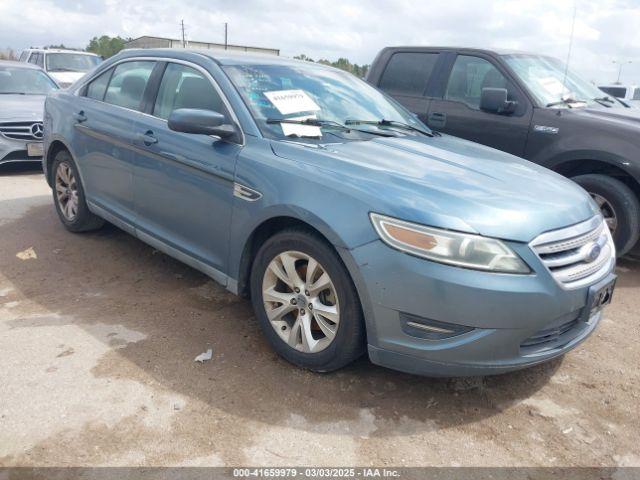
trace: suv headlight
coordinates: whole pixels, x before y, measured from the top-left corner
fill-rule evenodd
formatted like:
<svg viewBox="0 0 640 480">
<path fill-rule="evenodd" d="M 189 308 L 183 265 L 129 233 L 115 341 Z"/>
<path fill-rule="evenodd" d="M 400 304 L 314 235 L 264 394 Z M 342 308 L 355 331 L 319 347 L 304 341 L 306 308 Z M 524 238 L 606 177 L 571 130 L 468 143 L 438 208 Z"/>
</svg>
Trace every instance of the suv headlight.
<svg viewBox="0 0 640 480">
<path fill-rule="evenodd" d="M 525 262 L 510 248 L 501 241 L 496 239 L 434 228 L 408 222 L 374 213 L 369 214 L 374 227 L 382 240 L 390 246 L 405 252 L 437 262 L 473 269 L 495 272 L 525 274 L 531 271 Z"/>
</svg>

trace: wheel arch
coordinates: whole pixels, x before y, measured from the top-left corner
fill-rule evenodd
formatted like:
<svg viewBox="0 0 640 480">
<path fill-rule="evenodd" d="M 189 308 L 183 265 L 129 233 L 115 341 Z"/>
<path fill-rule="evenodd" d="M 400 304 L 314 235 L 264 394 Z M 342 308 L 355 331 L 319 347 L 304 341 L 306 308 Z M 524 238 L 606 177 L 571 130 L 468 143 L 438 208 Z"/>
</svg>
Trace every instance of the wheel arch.
<svg viewBox="0 0 640 480">
<path fill-rule="evenodd" d="M 47 182 L 52 188 L 53 184 L 53 173 L 51 168 L 54 160 L 57 154 L 61 151 L 67 151 L 73 158 L 74 156 L 71 150 L 67 144 L 63 140 L 56 138 L 51 141 L 47 150 L 45 159 L 44 163 L 46 179 Z"/>
<path fill-rule="evenodd" d="M 273 216 L 263 220 L 255 226 L 247 238 L 242 249 L 238 266 L 237 282 L 237 292 L 239 296 L 248 297 L 250 293 L 249 288 L 251 267 L 256 254 L 261 245 L 269 238 L 281 231 L 291 228 L 301 228 L 321 237 L 325 242 L 336 250 L 336 243 L 337 235 L 327 227 L 322 227 L 318 228 L 310 223 L 290 213 Z"/>
<path fill-rule="evenodd" d="M 616 161 L 609 159 L 603 159 L 584 157 L 579 158 L 567 158 L 557 161 L 550 168 L 554 171 L 568 178 L 586 174 L 598 174 L 610 176 L 625 183 L 634 193 L 640 200 L 640 182 L 629 172 L 620 165 L 623 161 Z"/>
</svg>

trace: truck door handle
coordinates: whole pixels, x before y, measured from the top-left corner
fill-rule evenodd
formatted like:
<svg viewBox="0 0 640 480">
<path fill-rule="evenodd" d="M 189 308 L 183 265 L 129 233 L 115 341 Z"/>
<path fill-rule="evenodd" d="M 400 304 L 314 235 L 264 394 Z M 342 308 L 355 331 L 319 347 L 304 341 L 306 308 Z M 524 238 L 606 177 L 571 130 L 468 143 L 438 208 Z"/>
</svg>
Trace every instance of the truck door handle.
<svg viewBox="0 0 640 480">
<path fill-rule="evenodd" d="M 82 123 L 86 121 L 87 119 L 87 118 L 84 113 L 84 111 L 80 111 L 74 114 L 74 116 L 75 120 L 79 123 Z"/>
<path fill-rule="evenodd" d="M 149 146 L 158 143 L 158 139 L 154 136 L 153 131 L 149 130 L 143 134 L 138 134 L 138 138 L 144 145 Z"/>
<path fill-rule="evenodd" d="M 428 115 L 428 122 L 429 126 L 443 128 L 446 124 L 446 115 L 445 113 L 437 112 L 433 112 Z"/>
</svg>

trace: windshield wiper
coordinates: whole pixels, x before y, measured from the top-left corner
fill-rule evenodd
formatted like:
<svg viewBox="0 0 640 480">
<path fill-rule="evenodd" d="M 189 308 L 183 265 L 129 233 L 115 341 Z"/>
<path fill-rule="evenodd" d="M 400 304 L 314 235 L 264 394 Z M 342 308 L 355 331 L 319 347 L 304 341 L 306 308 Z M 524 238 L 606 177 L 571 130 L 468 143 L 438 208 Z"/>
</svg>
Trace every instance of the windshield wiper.
<svg viewBox="0 0 640 480">
<path fill-rule="evenodd" d="M 571 98 L 564 98 L 564 99 L 554 102 L 548 103 L 546 106 L 547 108 L 556 106 L 564 104 L 568 106 L 570 108 L 574 108 L 570 105 L 578 103 L 582 103 L 586 104 L 587 102 L 583 100 L 579 100 Z"/>
<path fill-rule="evenodd" d="M 615 100 L 608 96 L 602 96 L 604 97 L 599 97 L 592 99 L 595 101 L 606 107 L 610 108 L 612 106 L 609 104 L 615 104 Z"/>
<path fill-rule="evenodd" d="M 51 72 L 81 72 L 81 70 L 74 69 L 62 67 L 60 67 L 58 68 L 48 70 Z"/>
<path fill-rule="evenodd" d="M 0 92 L 0 94 L 13 95 L 26 95 L 26 93 L 24 92 Z"/>
<path fill-rule="evenodd" d="M 430 137 L 434 136 L 433 132 L 417 127 L 411 125 L 403 122 L 392 120 L 383 119 L 379 120 L 353 120 L 349 119 L 345 121 L 345 125 L 373 125 L 387 127 L 394 127 L 406 130 L 414 131 Z"/>
<path fill-rule="evenodd" d="M 351 128 L 336 121 L 310 118 L 304 119 L 282 119 L 268 118 L 266 121 L 267 124 L 279 124 L 283 123 L 290 124 L 294 124 L 310 126 L 314 126 L 322 128 L 336 128 L 347 132 L 352 130 L 373 135 L 388 137 L 393 136 L 386 133 Z M 318 137 L 304 136 L 303 137 L 317 138 Z"/>
</svg>

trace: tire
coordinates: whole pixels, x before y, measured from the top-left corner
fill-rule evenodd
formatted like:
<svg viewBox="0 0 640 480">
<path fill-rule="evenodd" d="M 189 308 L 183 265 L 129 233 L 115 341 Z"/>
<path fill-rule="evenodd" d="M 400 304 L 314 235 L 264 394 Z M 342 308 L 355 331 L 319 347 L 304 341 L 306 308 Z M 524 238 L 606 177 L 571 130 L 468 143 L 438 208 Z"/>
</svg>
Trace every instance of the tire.
<svg viewBox="0 0 640 480">
<path fill-rule="evenodd" d="M 571 178 L 589 193 L 600 206 L 605 218 L 612 213 L 615 220 L 615 228 L 612 233 L 618 257 L 626 254 L 636 243 L 640 235 L 640 202 L 632 190 L 624 183 L 610 176 L 598 174 L 587 174 Z M 607 223 L 612 224 L 611 219 Z"/>
<path fill-rule="evenodd" d="M 68 151 L 62 150 L 56 154 L 52 166 L 53 197 L 56 210 L 61 221 L 67 230 L 74 232 L 84 232 L 99 229 L 105 224 L 104 220 L 90 212 L 86 202 L 83 186 L 75 163 Z M 74 199 L 75 208 L 69 207 L 70 198 Z"/>
<path fill-rule="evenodd" d="M 329 372 L 343 367 L 360 357 L 365 352 L 365 327 L 359 298 L 347 270 L 332 247 L 319 236 L 304 229 L 295 228 L 280 232 L 267 240 L 258 251 L 251 269 L 251 297 L 254 310 L 263 332 L 276 352 L 290 363 L 317 372 Z M 292 258 L 300 285 L 300 291 L 297 295 L 293 288 L 281 280 L 282 275 L 290 281 L 291 276 L 286 274 L 284 263 Z M 290 311 L 272 323 L 267 313 L 269 308 L 273 319 L 274 310 L 286 307 Z M 331 286 L 316 292 L 313 287 L 324 283 L 324 272 L 328 275 Z M 309 272 L 311 260 L 315 260 L 317 264 L 310 282 L 302 280 Z M 276 290 L 279 295 L 284 295 L 283 301 L 277 302 L 268 301 Z M 336 312 L 331 318 L 340 320 L 336 323 L 322 315 L 329 311 Z M 269 266 L 273 261 L 277 266 L 280 276 Z M 308 329 L 296 329 L 296 324 L 309 325 Z M 291 305 L 290 298 L 297 299 L 297 305 Z M 312 344 L 317 351 L 310 350 Z M 312 338 L 303 333 L 310 333 Z"/>
</svg>

